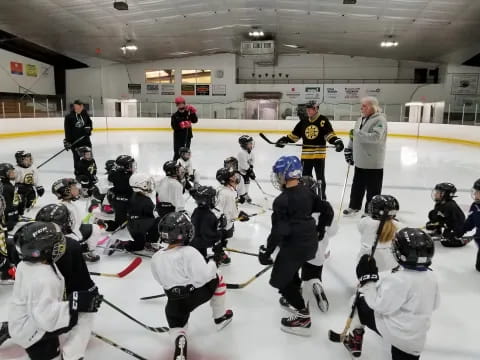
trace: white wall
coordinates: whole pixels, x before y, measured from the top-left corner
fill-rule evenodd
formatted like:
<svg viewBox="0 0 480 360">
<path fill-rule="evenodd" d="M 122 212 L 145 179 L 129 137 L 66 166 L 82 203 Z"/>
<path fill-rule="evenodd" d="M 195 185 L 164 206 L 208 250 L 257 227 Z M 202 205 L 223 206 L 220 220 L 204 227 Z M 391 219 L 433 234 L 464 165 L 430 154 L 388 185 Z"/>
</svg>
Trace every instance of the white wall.
<svg viewBox="0 0 480 360">
<path fill-rule="evenodd" d="M 0 50 L 0 92 L 5 92 L 18 93 L 20 85 L 21 86 L 30 90 L 34 93 L 44 95 L 55 95 L 54 69 L 51 65 L 1 49 Z M 10 67 L 10 61 L 23 63 L 23 75 L 19 75 L 11 74 Z M 26 64 L 36 65 L 37 69 L 37 76 L 35 77 L 26 75 Z"/>
</svg>

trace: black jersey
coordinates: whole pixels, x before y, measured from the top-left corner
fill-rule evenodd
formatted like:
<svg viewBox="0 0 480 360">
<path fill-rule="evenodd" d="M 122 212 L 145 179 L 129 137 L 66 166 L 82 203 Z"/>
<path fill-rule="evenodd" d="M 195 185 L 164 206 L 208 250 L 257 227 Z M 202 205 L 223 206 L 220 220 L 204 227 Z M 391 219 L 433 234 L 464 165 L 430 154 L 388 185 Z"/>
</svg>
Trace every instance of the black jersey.
<svg viewBox="0 0 480 360">
<path fill-rule="evenodd" d="M 112 190 L 115 195 L 123 195 L 129 198 L 133 192 L 133 190 L 129 183 L 129 180 L 132 174 L 120 168 L 114 168 L 108 176 L 108 180 L 113 184 Z"/>
<path fill-rule="evenodd" d="M 181 123 L 187 121 L 191 123 L 198 123 L 198 118 L 196 114 L 191 112 L 185 111 L 181 112 L 177 110 L 171 117 L 171 127 L 174 131 L 174 136 L 183 139 L 185 139 L 193 137 L 192 127 L 181 127 Z"/>
<path fill-rule="evenodd" d="M 6 205 L 4 213 L 6 225 L 8 230 L 12 230 L 18 221 L 19 214 L 18 209 L 20 202 L 20 197 L 17 190 L 17 186 L 12 184 L 9 180 L 2 180 L 3 188 L 3 194 L 5 201 Z"/>
<path fill-rule="evenodd" d="M 335 133 L 329 120 L 324 116 L 317 113 L 314 117 L 299 121 L 291 133 L 287 135 L 288 139 L 292 142 L 296 142 L 302 138 L 303 144 L 308 146 L 302 146 L 302 152 L 301 159 L 324 159 L 326 156 L 326 142 L 333 144 L 338 138 Z"/>
<path fill-rule="evenodd" d="M 220 241 L 222 236 L 222 232 L 218 228 L 218 220 L 216 216 L 210 209 L 203 207 L 197 207 L 192 214 L 192 223 L 194 226 L 195 231 L 194 233 L 194 237 L 190 245 L 198 249 L 204 249 L 212 247 L 216 242 Z"/>
<path fill-rule="evenodd" d="M 438 223 L 439 228 L 443 229 L 443 233 L 445 236 L 452 233 L 456 236 L 463 236 L 463 227 L 465 223 L 465 215 L 461 208 L 458 205 L 454 199 L 443 202 L 437 203 L 434 208 L 429 214 L 429 218 L 430 222 L 434 223 Z"/>
<path fill-rule="evenodd" d="M 75 165 L 75 174 L 77 179 L 83 187 L 89 188 L 95 184 L 98 180 L 96 175 L 97 173 L 97 167 L 96 163 L 94 159 L 86 160 L 88 159 L 80 159 Z"/>
<path fill-rule="evenodd" d="M 271 219 L 272 223 L 272 229 L 267 241 L 267 250 L 272 253 L 278 245 L 281 249 L 288 250 L 292 257 L 304 258 L 306 261 L 314 258 L 318 247 L 318 237 L 316 223 L 312 215 L 314 213 L 322 213 L 328 211 L 331 206 L 328 202 L 321 200 L 321 198 L 305 186 L 299 185 L 291 188 L 287 188 L 273 201 L 273 211 Z"/>
<path fill-rule="evenodd" d="M 81 245 L 75 240 L 65 235 L 66 241 L 66 247 L 64 255 L 56 262 L 57 266 L 65 280 L 65 290 L 66 294 L 70 294 L 74 291 L 85 291 L 94 288 L 95 284 L 91 278 L 86 264 L 83 258 Z"/>
</svg>

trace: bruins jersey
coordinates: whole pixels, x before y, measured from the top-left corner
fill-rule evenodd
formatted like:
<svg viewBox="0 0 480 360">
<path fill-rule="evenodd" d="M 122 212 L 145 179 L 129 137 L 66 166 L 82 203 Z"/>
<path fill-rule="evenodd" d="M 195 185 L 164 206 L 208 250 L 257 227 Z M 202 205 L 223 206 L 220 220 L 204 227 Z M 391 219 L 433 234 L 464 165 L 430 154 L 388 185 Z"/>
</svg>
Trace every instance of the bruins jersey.
<svg viewBox="0 0 480 360">
<path fill-rule="evenodd" d="M 302 152 L 301 159 L 324 159 L 326 156 L 326 142 L 333 144 L 338 138 L 335 133 L 329 120 L 324 115 L 317 114 L 312 118 L 299 121 L 291 133 L 287 135 L 288 139 L 292 142 L 296 142 L 302 138 L 303 144 L 308 146 L 302 146 Z"/>
<path fill-rule="evenodd" d="M 15 182 L 17 184 L 36 186 L 38 185 L 38 171 L 34 165 L 30 166 L 30 167 L 26 168 L 18 166 L 15 166 L 16 175 Z"/>
</svg>

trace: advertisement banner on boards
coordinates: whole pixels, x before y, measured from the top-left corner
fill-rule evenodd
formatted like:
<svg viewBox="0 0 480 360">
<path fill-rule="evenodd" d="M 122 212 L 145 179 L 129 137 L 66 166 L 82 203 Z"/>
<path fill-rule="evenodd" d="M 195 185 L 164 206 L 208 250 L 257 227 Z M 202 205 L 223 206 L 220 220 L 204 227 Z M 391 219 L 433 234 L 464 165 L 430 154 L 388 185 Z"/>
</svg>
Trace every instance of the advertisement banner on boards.
<svg viewBox="0 0 480 360">
<path fill-rule="evenodd" d="M 344 89 L 345 93 L 344 98 L 346 100 L 356 100 L 360 98 L 360 87 L 345 87 Z"/>
<path fill-rule="evenodd" d="M 196 85 L 196 95 L 199 96 L 209 96 L 210 94 L 210 85 Z"/>
<path fill-rule="evenodd" d="M 212 85 L 212 96 L 226 96 L 226 85 L 216 84 L 217 85 Z"/>
<path fill-rule="evenodd" d="M 181 87 L 181 95 L 188 96 L 194 96 L 195 94 L 195 85 L 191 84 L 182 84 Z"/>
<path fill-rule="evenodd" d="M 458 74 L 453 76 L 452 80 L 452 84 L 451 95 L 473 95 L 477 94 L 478 86 L 479 74 Z"/>
<path fill-rule="evenodd" d="M 146 84 L 146 94 L 159 94 L 159 85 L 157 84 Z"/>
<path fill-rule="evenodd" d="M 161 84 L 161 95 L 175 95 L 175 89 L 174 84 Z"/>
<path fill-rule="evenodd" d="M 325 99 L 336 100 L 338 100 L 340 97 L 339 91 L 336 87 L 332 86 L 329 86 L 325 88 Z"/>
<path fill-rule="evenodd" d="M 316 99 L 320 99 L 321 97 L 321 87 L 306 87 L 305 90 L 305 99 L 310 100 Z"/>
</svg>

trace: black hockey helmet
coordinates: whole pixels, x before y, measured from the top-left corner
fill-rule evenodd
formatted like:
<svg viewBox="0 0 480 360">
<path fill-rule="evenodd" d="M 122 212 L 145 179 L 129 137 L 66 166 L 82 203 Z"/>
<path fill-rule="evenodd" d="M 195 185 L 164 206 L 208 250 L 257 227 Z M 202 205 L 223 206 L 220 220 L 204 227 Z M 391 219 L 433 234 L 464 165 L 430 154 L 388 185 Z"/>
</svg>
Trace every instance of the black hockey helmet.
<svg viewBox="0 0 480 360">
<path fill-rule="evenodd" d="M 217 195 L 216 191 L 213 187 L 209 186 L 199 186 L 193 194 L 192 196 L 196 202 L 199 207 L 206 207 L 210 209 L 214 208 L 216 204 L 216 195 Z"/>
<path fill-rule="evenodd" d="M 165 162 L 163 166 L 163 169 L 166 175 L 167 176 L 171 177 L 175 177 L 179 180 L 183 179 L 185 175 L 185 169 L 180 164 L 173 160 L 168 160 L 170 161 Z"/>
<path fill-rule="evenodd" d="M 473 185 L 473 189 L 477 191 L 480 191 L 480 179 L 478 179 L 478 181 L 477 179 Z"/>
<path fill-rule="evenodd" d="M 108 175 L 112 169 L 116 166 L 116 164 L 115 160 L 107 160 L 105 163 L 105 169 L 107 173 Z"/>
<path fill-rule="evenodd" d="M 0 194 L 0 217 L 2 217 L 6 208 L 6 203 L 5 199 L 1 193 Z"/>
<path fill-rule="evenodd" d="M 236 171 L 238 170 L 238 160 L 234 157 L 231 156 L 231 157 L 226 158 L 224 161 L 224 168 L 228 168 L 227 169 L 231 168 Z"/>
<path fill-rule="evenodd" d="M 135 160 L 132 156 L 128 155 L 121 155 L 116 158 L 115 163 L 118 168 L 122 169 L 127 172 L 133 173 L 136 169 L 136 164 Z"/>
<path fill-rule="evenodd" d="M 87 146 L 82 146 L 76 149 L 77 153 L 80 157 L 80 158 L 84 158 L 86 153 L 90 153 L 90 159 L 93 158 L 92 150 L 91 147 Z"/>
<path fill-rule="evenodd" d="M 218 170 L 217 169 L 216 178 L 217 180 L 220 184 L 225 185 L 229 183 L 229 181 L 232 177 L 236 177 L 236 181 L 237 185 L 240 181 L 239 173 L 232 168 L 222 168 Z"/>
<path fill-rule="evenodd" d="M 368 212 L 373 219 L 380 220 L 384 216 L 390 218 L 394 218 L 399 210 L 399 204 L 398 200 L 394 197 L 390 195 L 377 195 L 373 197 L 368 205 Z"/>
<path fill-rule="evenodd" d="M 312 100 L 308 102 L 305 105 L 305 107 L 306 109 L 311 108 L 318 109 L 318 105 L 316 101 Z"/>
<path fill-rule="evenodd" d="M 32 164 L 32 156 L 30 152 L 27 152 L 23 150 L 20 150 L 15 153 L 15 157 L 17 165 L 21 167 L 27 168 L 31 166 Z M 29 159 L 29 163 L 26 163 L 26 160 Z"/>
<path fill-rule="evenodd" d="M 322 183 L 321 180 L 316 180 L 311 176 L 302 176 L 300 179 L 300 183 L 305 186 L 311 189 L 314 193 L 322 198 L 322 191 L 321 187 Z"/>
<path fill-rule="evenodd" d="M 243 135 L 239 137 L 238 141 L 240 145 L 241 148 L 245 150 L 252 150 L 250 149 L 248 149 L 248 144 L 252 144 L 252 148 L 253 148 L 254 144 L 254 138 L 248 135 Z"/>
<path fill-rule="evenodd" d="M 77 196 L 73 197 L 71 193 L 70 187 L 73 185 L 79 186 L 78 181 L 72 178 L 63 178 L 56 181 L 52 184 L 52 193 L 60 200 L 77 200 L 80 198 L 80 194 Z"/>
<path fill-rule="evenodd" d="M 73 221 L 68 210 L 65 205 L 59 204 L 50 204 L 41 208 L 37 214 L 34 220 L 41 222 L 51 222 L 57 224 L 60 228 L 63 234 L 68 234 L 72 233 Z"/>
<path fill-rule="evenodd" d="M 450 200 L 454 198 L 457 190 L 454 184 L 446 182 L 436 184 L 432 192 L 432 199 L 435 201 L 446 201 Z M 434 195 L 439 194 L 439 198 L 438 198 Z"/>
<path fill-rule="evenodd" d="M 479 202 L 480 190 L 480 179 L 477 179 L 473 185 L 471 195 L 473 200 L 477 202 L 478 200 Z"/>
<path fill-rule="evenodd" d="M 23 261 L 36 262 L 47 261 L 49 264 L 57 261 L 62 257 L 65 252 L 66 246 L 66 241 L 64 236 L 56 225 L 50 222 L 28 222 L 19 229 L 18 229 L 14 236 L 14 243 Z"/>
<path fill-rule="evenodd" d="M 426 268 L 431 265 L 435 250 L 434 242 L 428 234 L 422 230 L 417 228 L 404 228 L 398 231 L 392 243 L 392 251 L 395 258 L 400 265 L 411 269 Z"/>
<path fill-rule="evenodd" d="M 15 178 L 15 169 L 13 165 L 9 163 L 0 163 L 0 179 L 3 180 L 14 180 Z"/>
<path fill-rule="evenodd" d="M 179 156 L 185 161 L 188 161 L 190 159 L 191 153 L 190 149 L 186 147 L 181 147 L 178 152 Z"/>
<path fill-rule="evenodd" d="M 159 223 L 158 228 L 159 233 L 160 237 L 160 241 L 165 242 L 169 244 L 175 244 L 188 245 L 194 236 L 194 227 L 188 215 L 184 212 L 173 212 L 164 216 Z"/>
</svg>

